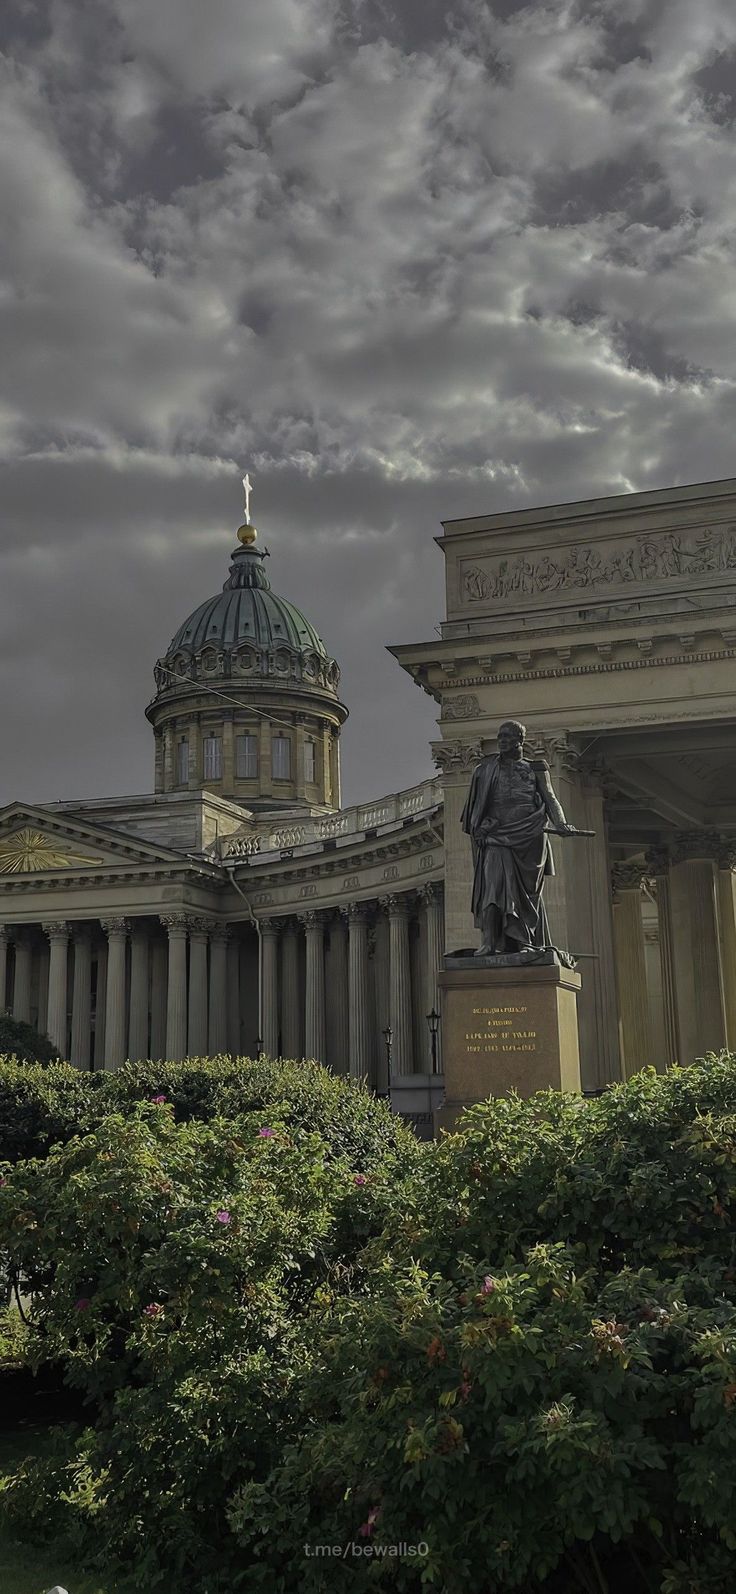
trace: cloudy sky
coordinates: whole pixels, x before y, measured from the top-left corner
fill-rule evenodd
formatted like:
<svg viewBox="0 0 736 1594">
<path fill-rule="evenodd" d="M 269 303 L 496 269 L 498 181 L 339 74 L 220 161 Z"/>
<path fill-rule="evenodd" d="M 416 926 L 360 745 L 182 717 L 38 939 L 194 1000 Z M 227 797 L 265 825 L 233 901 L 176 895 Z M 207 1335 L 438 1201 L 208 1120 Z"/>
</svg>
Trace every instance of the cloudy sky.
<svg viewBox="0 0 736 1594">
<path fill-rule="evenodd" d="M 521 6 L 511 0 L 2 0 L 0 111 L 0 455 L 0 652 L 3 749 L 0 802 L 121 794 L 152 789 L 153 739 L 142 712 L 153 691 L 152 665 L 188 611 L 223 585 L 241 509 L 240 472 L 251 469 L 254 509 L 275 588 L 304 607 L 343 666 L 345 801 L 392 791 L 428 775 L 436 709 L 384 651 L 386 643 L 427 639 L 442 615 L 442 556 L 433 541 L 442 518 L 736 475 L 736 11 L 731 0 L 557 0 Z"/>
</svg>

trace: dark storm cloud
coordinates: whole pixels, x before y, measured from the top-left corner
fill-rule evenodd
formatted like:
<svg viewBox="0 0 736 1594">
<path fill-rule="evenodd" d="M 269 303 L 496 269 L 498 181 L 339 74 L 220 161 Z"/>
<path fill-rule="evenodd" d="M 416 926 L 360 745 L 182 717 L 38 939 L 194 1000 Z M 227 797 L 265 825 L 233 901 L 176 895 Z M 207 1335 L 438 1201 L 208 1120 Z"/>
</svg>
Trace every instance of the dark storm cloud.
<svg viewBox="0 0 736 1594">
<path fill-rule="evenodd" d="M 152 692 L 152 664 L 188 612 L 223 585 L 240 509 L 238 474 L 247 465 L 256 483 L 254 514 L 268 548 L 273 585 L 306 610 L 341 663 L 349 719 L 343 765 L 348 801 L 399 787 L 427 774 L 436 711 L 384 651 L 386 643 L 430 637 L 442 614 L 442 559 L 433 542 L 441 518 L 734 474 L 735 382 L 733 230 L 736 193 L 733 72 L 736 20 L 728 0 L 549 0 L 545 3 L 407 0 L 126 0 L 16 0 L 4 9 L 0 93 L 1 281 L 0 447 L 4 461 L 0 631 L 5 731 L 14 755 L 4 772 L 3 800 L 149 790 L 153 752 L 143 710 Z"/>
</svg>

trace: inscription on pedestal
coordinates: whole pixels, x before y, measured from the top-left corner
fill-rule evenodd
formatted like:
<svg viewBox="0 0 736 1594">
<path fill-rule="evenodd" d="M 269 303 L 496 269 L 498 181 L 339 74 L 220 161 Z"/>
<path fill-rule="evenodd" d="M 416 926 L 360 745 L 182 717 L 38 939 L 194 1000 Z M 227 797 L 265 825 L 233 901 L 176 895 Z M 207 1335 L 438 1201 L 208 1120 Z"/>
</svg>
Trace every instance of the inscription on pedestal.
<svg viewBox="0 0 736 1594">
<path fill-rule="evenodd" d="M 457 968 L 458 959 L 452 958 L 453 967 L 438 976 L 442 997 L 442 1039 L 445 1070 L 446 1104 L 440 1115 L 440 1123 L 448 1127 L 464 1104 L 515 1091 L 523 1097 L 547 1088 L 580 1090 L 576 1010 L 576 998 L 581 976 L 559 965 L 497 970 L 476 967 L 471 958 L 465 971 Z"/>
<path fill-rule="evenodd" d="M 528 1004 L 510 1005 L 474 1006 L 471 1013 L 477 1027 L 465 1033 L 468 1054 L 527 1053 L 537 1051 L 537 1028 L 524 1027 L 528 1021 Z"/>
</svg>

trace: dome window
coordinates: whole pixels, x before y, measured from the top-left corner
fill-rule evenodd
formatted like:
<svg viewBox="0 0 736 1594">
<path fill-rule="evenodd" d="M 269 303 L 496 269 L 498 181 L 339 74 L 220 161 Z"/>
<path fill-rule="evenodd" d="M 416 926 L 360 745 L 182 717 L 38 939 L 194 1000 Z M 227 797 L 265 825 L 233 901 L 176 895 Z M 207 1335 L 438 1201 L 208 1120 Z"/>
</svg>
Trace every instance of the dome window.
<svg viewBox="0 0 736 1594">
<path fill-rule="evenodd" d="M 236 777 L 243 779 L 256 779 L 258 774 L 258 740 L 256 735 L 252 733 L 245 733 L 237 736 L 236 741 Z"/>
<path fill-rule="evenodd" d="M 222 776 L 222 739 L 218 736 L 206 736 L 203 743 L 204 763 L 204 780 L 220 780 Z"/>
<path fill-rule="evenodd" d="M 277 780 L 291 780 L 291 742 L 289 736 L 273 736 L 272 743 L 272 777 Z"/>
<path fill-rule="evenodd" d="M 189 746 L 187 738 L 181 738 L 177 745 L 177 785 L 184 786 L 188 784 L 189 774 Z"/>
<path fill-rule="evenodd" d="M 306 784 L 314 784 L 316 780 L 316 744 L 312 739 L 306 739 L 304 746 L 304 776 Z"/>
</svg>

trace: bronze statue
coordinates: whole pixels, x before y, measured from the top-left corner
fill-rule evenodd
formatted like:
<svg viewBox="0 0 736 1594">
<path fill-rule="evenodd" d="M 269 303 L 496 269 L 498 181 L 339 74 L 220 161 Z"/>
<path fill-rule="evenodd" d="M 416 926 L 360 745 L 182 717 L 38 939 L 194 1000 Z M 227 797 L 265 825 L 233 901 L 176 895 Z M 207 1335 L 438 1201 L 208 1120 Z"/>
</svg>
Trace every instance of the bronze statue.
<svg viewBox="0 0 736 1594">
<path fill-rule="evenodd" d="M 568 823 L 552 785 L 545 760 L 528 761 L 522 757 L 526 728 L 515 721 L 505 721 L 498 730 L 498 753 L 483 758 L 474 771 L 460 823 L 472 839 L 474 863 L 472 906 L 475 924 L 482 932 L 482 944 L 476 956 L 519 956 L 520 961 L 533 960 L 534 953 L 551 950 L 549 925 L 542 897 L 545 876 L 555 873 L 548 832 L 568 836 L 582 833 Z M 559 957 L 569 962 L 567 955 L 558 953 Z"/>
</svg>

